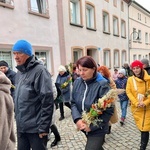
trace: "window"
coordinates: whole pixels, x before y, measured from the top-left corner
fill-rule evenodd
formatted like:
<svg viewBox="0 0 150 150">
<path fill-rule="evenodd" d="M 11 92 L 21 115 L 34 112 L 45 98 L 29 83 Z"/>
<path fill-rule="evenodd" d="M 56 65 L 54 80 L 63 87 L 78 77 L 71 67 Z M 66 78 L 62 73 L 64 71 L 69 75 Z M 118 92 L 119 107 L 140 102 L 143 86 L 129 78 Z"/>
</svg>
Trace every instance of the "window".
<svg viewBox="0 0 150 150">
<path fill-rule="evenodd" d="M 108 67 L 109 68 L 111 68 L 110 64 L 111 60 L 110 54 L 110 50 L 104 50 L 104 60 L 103 61 L 104 65 Z"/>
<path fill-rule="evenodd" d="M 137 60 L 137 55 L 135 53 L 133 56 L 133 61 L 136 60 Z"/>
<path fill-rule="evenodd" d="M 133 28 L 132 37 L 134 42 L 135 41 L 136 41 L 138 37 L 138 31 L 137 33 L 136 28 Z"/>
<path fill-rule="evenodd" d="M 142 56 L 140 55 L 138 55 L 138 60 L 141 60 Z"/>
<path fill-rule="evenodd" d="M 114 50 L 114 67 L 119 67 L 119 51 L 118 50 Z"/>
<path fill-rule="evenodd" d="M 146 31 L 145 36 L 145 43 L 148 44 L 148 33 Z"/>
<path fill-rule="evenodd" d="M 109 33 L 110 32 L 109 27 L 109 14 L 107 12 L 103 12 L 103 32 Z"/>
<path fill-rule="evenodd" d="M 148 59 L 148 55 L 145 55 L 145 58 Z"/>
<path fill-rule="evenodd" d="M 141 41 L 141 30 L 138 30 L 138 33 L 139 41 Z"/>
<path fill-rule="evenodd" d="M 35 56 L 41 61 L 42 61 L 43 65 L 46 66 L 47 69 L 47 56 L 46 52 L 35 52 Z"/>
<path fill-rule="evenodd" d="M 0 0 L 0 5 L 1 5 L 8 8 L 14 8 L 14 0 Z"/>
<path fill-rule="evenodd" d="M 121 59 L 121 63 L 123 66 L 124 62 L 126 62 L 127 54 L 125 50 L 122 51 Z"/>
<path fill-rule="evenodd" d="M 95 29 L 95 10 L 94 6 L 87 4 L 86 5 L 86 24 L 87 28 L 91 28 Z"/>
<path fill-rule="evenodd" d="M 141 15 L 142 14 L 138 13 L 138 20 L 141 20 Z"/>
<path fill-rule="evenodd" d="M 121 0 L 121 11 L 124 11 L 124 5 L 123 0 Z"/>
<path fill-rule="evenodd" d="M 11 51 L 7 51 L 5 50 L 3 51 L 4 50 L 0 51 L 0 60 L 5 60 L 8 64 L 10 68 L 14 68 L 12 66 L 12 60 Z"/>
<path fill-rule="evenodd" d="M 73 24 L 81 25 L 81 4 L 80 0 L 70 0 L 70 22 Z"/>
<path fill-rule="evenodd" d="M 81 25 L 81 1 L 79 0 L 70 0 L 70 21 L 72 24 L 76 24 Z"/>
<path fill-rule="evenodd" d="M 73 62 L 75 62 L 80 58 L 82 57 L 82 49 L 75 48 L 74 50 L 73 48 Z"/>
<path fill-rule="evenodd" d="M 126 37 L 126 24 L 124 20 L 121 20 L 121 37 Z"/>
<path fill-rule="evenodd" d="M 119 35 L 118 20 L 118 18 L 117 17 L 113 17 L 113 35 Z"/>
<path fill-rule="evenodd" d="M 87 50 L 87 56 L 91 56 L 95 61 L 97 64 L 98 62 L 98 55 L 97 51 L 98 53 L 97 48 L 92 48 L 88 47 Z"/>
<path fill-rule="evenodd" d="M 48 4 L 48 0 L 29 0 L 29 13 L 30 13 L 41 16 L 48 18 L 49 18 L 49 11 Z"/>
</svg>

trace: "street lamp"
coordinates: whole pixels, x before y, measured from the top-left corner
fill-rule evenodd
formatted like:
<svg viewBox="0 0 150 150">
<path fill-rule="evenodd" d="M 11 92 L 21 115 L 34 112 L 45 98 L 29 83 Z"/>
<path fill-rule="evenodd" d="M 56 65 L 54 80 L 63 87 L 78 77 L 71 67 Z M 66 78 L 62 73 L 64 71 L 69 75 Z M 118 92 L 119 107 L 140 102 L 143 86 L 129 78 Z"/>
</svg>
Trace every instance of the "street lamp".
<svg viewBox="0 0 150 150">
<path fill-rule="evenodd" d="M 131 53 L 130 52 L 132 48 L 132 45 L 133 41 L 137 41 L 141 38 L 139 38 L 139 33 L 135 30 L 130 34 L 129 41 L 129 63 L 130 61 L 130 57 Z M 132 38 L 132 36 L 133 36 L 133 37 Z M 133 40 L 132 41 L 132 39 L 133 39 Z"/>
</svg>

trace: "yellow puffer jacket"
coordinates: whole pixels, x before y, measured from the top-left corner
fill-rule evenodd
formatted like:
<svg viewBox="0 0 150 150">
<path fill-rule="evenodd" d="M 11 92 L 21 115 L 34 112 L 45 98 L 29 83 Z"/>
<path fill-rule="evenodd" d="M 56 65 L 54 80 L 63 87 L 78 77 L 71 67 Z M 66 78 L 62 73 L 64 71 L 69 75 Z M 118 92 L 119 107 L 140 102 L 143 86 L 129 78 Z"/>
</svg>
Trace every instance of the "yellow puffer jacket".
<svg viewBox="0 0 150 150">
<path fill-rule="evenodd" d="M 129 77 L 127 82 L 126 91 L 127 95 L 129 98 L 131 102 L 131 109 L 135 122 L 137 126 L 140 131 L 150 131 L 150 95 L 146 97 L 145 96 L 143 101 L 146 106 L 143 108 L 138 108 L 137 106 L 139 102 L 138 98 L 137 97 L 138 94 L 142 94 L 145 95 L 145 94 L 150 87 L 150 77 L 144 69 L 144 80 L 142 80 L 134 76 Z"/>
</svg>

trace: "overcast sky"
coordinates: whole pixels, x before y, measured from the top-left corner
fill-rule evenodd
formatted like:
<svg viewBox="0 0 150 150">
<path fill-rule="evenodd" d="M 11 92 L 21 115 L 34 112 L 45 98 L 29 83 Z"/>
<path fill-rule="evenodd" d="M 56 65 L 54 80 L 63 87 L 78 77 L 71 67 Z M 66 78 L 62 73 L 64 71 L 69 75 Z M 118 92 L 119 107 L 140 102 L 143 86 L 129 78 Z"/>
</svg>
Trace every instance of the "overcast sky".
<svg viewBox="0 0 150 150">
<path fill-rule="evenodd" d="M 135 0 L 135 1 L 145 8 L 149 11 L 150 11 L 150 0 Z"/>
</svg>

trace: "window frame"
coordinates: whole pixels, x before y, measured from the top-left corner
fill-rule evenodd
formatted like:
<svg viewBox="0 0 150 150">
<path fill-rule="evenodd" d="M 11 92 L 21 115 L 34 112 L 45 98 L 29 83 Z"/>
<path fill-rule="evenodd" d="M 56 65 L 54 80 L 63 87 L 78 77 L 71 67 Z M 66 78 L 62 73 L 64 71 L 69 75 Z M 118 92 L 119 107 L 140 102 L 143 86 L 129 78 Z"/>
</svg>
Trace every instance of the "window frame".
<svg viewBox="0 0 150 150">
<path fill-rule="evenodd" d="M 128 61 L 127 60 L 127 51 L 126 50 L 122 50 L 121 55 L 121 64 L 123 67 L 124 62 Z"/>
<path fill-rule="evenodd" d="M 86 46 L 85 49 L 86 53 L 84 53 L 88 56 L 90 56 L 96 61 L 94 62 L 98 63 L 98 48 L 95 46 L 91 46 L 93 45 L 89 46 Z"/>
<path fill-rule="evenodd" d="M 54 64 L 53 59 L 54 61 L 53 56 L 53 51 L 52 47 L 44 46 L 33 46 L 34 52 L 34 53 L 39 52 L 46 52 L 46 56 L 47 54 L 46 58 L 47 62 L 46 60 L 47 64 L 46 67 L 47 69 L 47 71 L 48 69 L 50 73 L 53 74 L 54 72 Z"/>
<path fill-rule="evenodd" d="M 147 44 L 149 43 L 148 40 L 149 42 L 148 37 L 148 32 L 145 32 L 145 44 Z"/>
<path fill-rule="evenodd" d="M 39 16 L 49 19 L 50 18 L 49 13 L 49 5 L 48 0 L 45 0 L 46 4 L 46 8 L 44 9 L 46 9 L 46 13 L 45 14 L 38 12 L 32 10 L 31 1 L 32 0 L 28 0 L 28 13 L 31 14 L 38 16 Z M 38 6 L 37 5 L 37 7 L 38 7 Z"/>
<path fill-rule="evenodd" d="M 80 58 L 84 55 L 83 54 L 84 49 L 82 47 L 74 46 L 75 47 L 71 47 L 72 54 L 72 58 L 73 62 L 71 63 L 74 63 Z M 77 52 L 78 57 L 77 55 L 77 57 L 79 58 L 75 59 L 74 52 Z"/>
<path fill-rule="evenodd" d="M 104 49 L 103 52 L 103 64 L 109 68 L 111 68 L 111 56 L 110 49 Z M 107 56 L 105 58 L 105 53 Z M 107 57 L 109 58 L 106 58 Z M 107 63 L 107 61 L 108 61 L 108 62 Z"/>
<path fill-rule="evenodd" d="M 113 35 L 115 36 L 119 36 L 119 20 L 117 16 L 113 15 Z M 115 22 L 114 23 L 114 21 L 115 21 Z"/>
<path fill-rule="evenodd" d="M 86 5 L 85 9 L 86 13 L 85 11 L 86 17 L 86 28 L 89 29 L 96 30 L 96 21 L 95 17 L 96 19 L 95 12 L 95 7 L 92 3 L 88 2 L 86 2 L 86 3 L 85 7 Z M 91 20 L 90 18 L 91 21 L 90 22 L 91 26 L 88 26 L 87 20 L 88 22 L 87 15 L 87 9 L 90 10 L 90 14 L 91 18 L 90 16 Z"/>
<path fill-rule="evenodd" d="M 122 38 L 126 38 L 126 21 L 122 19 L 121 20 L 121 36 Z"/>
<path fill-rule="evenodd" d="M 70 25 L 78 26 L 79 27 L 83 27 L 82 14 L 82 7 L 81 0 L 71 0 L 67 1 L 69 2 L 69 19 Z M 77 11 L 75 15 L 76 16 L 75 19 L 77 21 L 73 22 L 72 20 L 72 16 L 71 3 L 75 3 L 74 4 L 76 8 L 75 7 L 75 11 Z"/>
<path fill-rule="evenodd" d="M 13 3 L 13 4 L 11 4 L 4 2 L 0 2 L 0 6 L 2 6 L 10 9 L 14 9 L 14 1 L 15 0 L 10 0 L 10 3 Z"/>
<path fill-rule="evenodd" d="M 113 63 L 115 68 L 118 68 L 120 66 L 119 59 L 120 56 L 119 51 L 118 49 L 115 49 L 113 53 L 114 59 L 114 63 Z M 117 57 L 116 55 L 117 53 Z"/>
<path fill-rule="evenodd" d="M 110 17 L 108 12 L 103 10 L 103 12 L 102 11 L 103 33 L 110 34 Z M 107 24 L 107 27 L 106 24 Z M 105 18 L 104 18 L 105 17 Z M 107 18 L 106 18 L 107 17 Z M 104 20 L 105 19 L 105 20 Z M 106 27 L 105 27 L 106 26 Z M 107 29 L 106 29 L 107 28 Z"/>
</svg>

